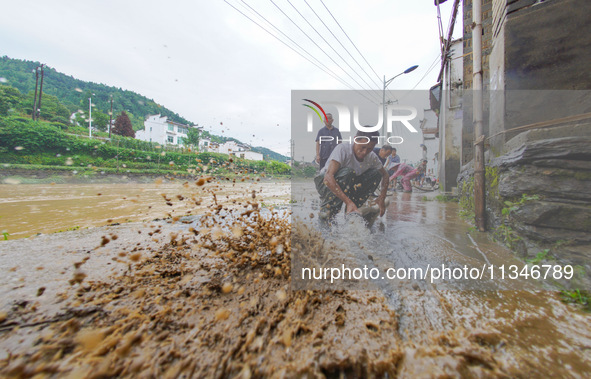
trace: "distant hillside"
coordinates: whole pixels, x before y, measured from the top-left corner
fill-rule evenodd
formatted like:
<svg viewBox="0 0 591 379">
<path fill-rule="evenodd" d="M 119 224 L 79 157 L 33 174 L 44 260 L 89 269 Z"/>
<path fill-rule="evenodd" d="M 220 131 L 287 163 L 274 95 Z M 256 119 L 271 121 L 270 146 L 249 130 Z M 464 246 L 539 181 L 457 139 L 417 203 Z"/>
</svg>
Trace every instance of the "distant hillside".
<svg viewBox="0 0 591 379">
<path fill-rule="evenodd" d="M 274 160 L 282 162 L 287 162 L 289 158 L 288 157 L 275 152 L 267 148 L 263 147 L 252 147 L 251 150 L 262 154 L 265 158 L 265 160 Z"/>
<path fill-rule="evenodd" d="M 176 113 L 156 103 L 151 99 L 128 90 L 91 82 L 86 82 L 58 72 L 53 68 L 44 66 L 44 75 L 43 92 L 57 97 L 71 112 L 88 107 L 88 98 L 92 96 L 94 107 L 104 113 L 110 112 L 110 96 L 113 95 L 113 113 L 118 114 L 124 110 L 139 119 L 142 123 L 146 115 L 159 113 L 174 121 L 185 124 L 192 124 L 190 122 Z M 5 79 L 4 84 L 14 87 L 24 94 L 35 91 L 35 80 L 34 70 L 41 64 L 37 62 L 14 59 L 3 56 L 0 60 L 0 77 Z"/>
<path fill-rule="evenodd" d="M 263 154 L 265 160 L 275 160 L 281 162 L 287 162 L 289 159 L 289 157 L 282 155 L 271 150 L 265 147 L 255 147 L 245 144 L 238 140 L 232 137 L 219 136 L 210 134 L 207 130 L 203 132 L 203 137 L 208 138 L 212 141 L 218 143 L 223 143 L 229 141 L 235 141 L 235 142 L 250 146 L 252 151 L 257 152 Z"/>
<path fill-rule="evenodd" d="M 107 115 L 110 110 L 110 96 L 113 95 L 113 114 L 116 115 L 125 110 L 128 114 L 136 130 L 142 128 L 146 116 L 152 114 L 160 114 L 175 122 L 192 125 L 196 123 L 183 118 L 178 114 L 146 97 L 134 92 L 111 86 L 78 80 L 71 76 L 58 72 L 53 68 L 44 66 L 44 74 L 43 93 L 55 96 L 72 113 L 80 109 L 88 109 L 88 98 L 92 96 L 94 107 Z M 11 58 L 4 56 L 0 58 L 0 78 L 2 78 L 2 84 L 14 87 L 24 94 L 32 93 L 35 89 L 35 70 L 41 63 Z M 253 147 L 253 151 L 261 152 L 267 159 L 286 162 L 289 158 L 263 147 Z M 225 141 L 230 139 L 241 142 L 233 138 L 210 135 L 213 140 Z"/>
</svg>

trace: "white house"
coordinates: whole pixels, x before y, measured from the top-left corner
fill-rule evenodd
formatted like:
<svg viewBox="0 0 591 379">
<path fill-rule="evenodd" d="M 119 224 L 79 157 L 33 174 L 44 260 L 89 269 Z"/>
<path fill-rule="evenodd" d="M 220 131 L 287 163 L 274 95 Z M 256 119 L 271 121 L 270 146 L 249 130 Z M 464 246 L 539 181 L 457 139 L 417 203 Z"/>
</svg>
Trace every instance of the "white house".
<svg viewBox="0 0 591 379">
<path fill-rule="evenodd" d="M 264 160 L 263 154 L 252 151 L 250 151 L 250 147 L 246 145 L 238 143 L 234 141 L 228 141 L 219 145 L 217 152 L 224 154 L 232 155 L 244 159 L 261 161 Z"/>
<path fill-rule="evenodd" d="M 250 160 L 260 161 L 264 160 L 263 154 L 257 152 L 251 151 L 237 151 L 232 153 L 234 156 L 245 159 Z"/>
<path fill-rule="evenodd" d="M 218 148 L 218 152 L 224 154 L 229 154 L 234 152 L 243 151 L 247 151 L 248 147 L 242 144 L 240 144 L 234 141 L 227 141 L 226 143 L 220 144 Z"/>
<path fill-rule="evenodd" d="M 150 142 L 155 142 L 164 145 L 185 145 L 185 141 L 190 128 L 197 128 L 201 130 L 202 128 L 195 126 L 185 125 L 168 120 L 166 116 L 158 115 L 149 115 L 144 123 L 144 130 L 140 130 L 136 132 L 135 137 L 137 139 Z"/>
<path fill-rule="evenodd" d="M 200 138 L 198 147 L 199 151 L 210 151 L 211 146 L 212 148 L 212 143 L 210 139 L 206 138 Z"/>
</svg>

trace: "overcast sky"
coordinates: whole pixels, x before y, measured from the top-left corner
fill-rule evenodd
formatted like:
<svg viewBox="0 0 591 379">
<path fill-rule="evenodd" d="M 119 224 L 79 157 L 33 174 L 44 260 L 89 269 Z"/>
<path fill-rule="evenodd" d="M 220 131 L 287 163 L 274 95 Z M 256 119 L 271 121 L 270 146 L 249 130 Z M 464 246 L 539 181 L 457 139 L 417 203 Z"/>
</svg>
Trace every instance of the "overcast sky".
<svg viewBox="0 0 591 379">
<path fill-rule="evenodd" d="M 123 88 L 146 96 L 215 134 L 230 136 L 251 144 L 265 146 L 285 155 L 289 153 L 291 90 L 350 89 L 284 45 L 222 0 L 172 0 L 167 2 L 151 0 L 54 0 L 50 1 L 10 0 L 3 2 L 0 29 L 0 54 L 15 58 L 38 61 L 79 79 Z M 387 88 L 395 90 L 426 89 L 435 84 L 440 65 L 437 9 L 430 0 L 300 0 L 272 0 L 312 38 L 307 37 L 269 0 L 226 0 L 297 49 L 294 44 L 256 15 L 255 10 L 355 89 L 381 89 L 383 76 L 389 78 L 416 64 L 420 67 L 414 72 L 399 77 Z M 452 1 L 441 4 L 444 31 L 448 30 Z M 315 15 L 314 10 L 368 74 L 364 73 Z M 324 6 L 328 8 L 363 55 L 359 54 Z M 454 36 L 461 36 L 461 21 L 457 21 Z M 309 21 L 323 37 L 318 35 L 305 21 Z M 323 38 L 331 44 L 337 52 L 329 48 Z M 325 55 L 314 42 L 330 55 Z M 350 75 L 345 74 L 337 63 Z"/>
</svg>

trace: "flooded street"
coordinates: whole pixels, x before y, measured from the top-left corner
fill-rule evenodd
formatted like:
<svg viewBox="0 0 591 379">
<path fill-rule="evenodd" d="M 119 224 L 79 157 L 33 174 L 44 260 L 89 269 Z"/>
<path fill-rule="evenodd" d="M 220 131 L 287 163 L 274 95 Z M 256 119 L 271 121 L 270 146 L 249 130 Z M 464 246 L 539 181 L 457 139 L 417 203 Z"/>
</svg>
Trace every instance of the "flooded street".
<svg viewBox="0 0 591 379">
<path fill-rule="evenodd" d="M 377 280 L 313 284 L 318 290 L 298 291 L 298 268 L 318 262 L 324 267 L 343 263 L 386 271 L 390 267 L 434 268 L 443 264 L 473 266 L 523 264 L 508 250 L 491 241 L 486 234 L 470 232 L 469 226 L 457 216 L 457 204 L 434 201 L 435 193 L 393 193 L 386 215 L 369 228 L 336 220 L 341 224 L 328 230 L 318 226 L 316 193 L 308 186 L 292 187 L 293 219 L 271 204 L 287 204 L 290 183 L 211 183 L 163 183 L 156 185 L 116 185 L 99 190 L 91 186 L 39 186 L 28 193 L 46 191 L 34 198 L 35 209 L 14 186 L 2 188 L 4 205 L 14 206 L 12 213 L 2 208 L 3 216 L 21 224 L 24 236 L 67 224 L 63 219 L 33 222 L 29 219 L 44 209 L 58 209 L 60 204 L 70 204 L 63 212 L 81 225 L 81 229 L 0 243 L 0 270 L 5 280 L 0 286 L 2 301 L 0 312 L 0 374 L 12 377 L 52 376 L 103 377 L 113 376 L 194 377 L 260 376 L 379 377 L 587 377 L 591 371 L 591 315 L 563 303 L 549 284 L 515 280 Z M 95 218 L 82 215 L 84 209 L 97 209 Z M 106 226 L 129 219 L 138 221 Z M 170 214 L 172 218 L 152 221 Z"/>
</svg>

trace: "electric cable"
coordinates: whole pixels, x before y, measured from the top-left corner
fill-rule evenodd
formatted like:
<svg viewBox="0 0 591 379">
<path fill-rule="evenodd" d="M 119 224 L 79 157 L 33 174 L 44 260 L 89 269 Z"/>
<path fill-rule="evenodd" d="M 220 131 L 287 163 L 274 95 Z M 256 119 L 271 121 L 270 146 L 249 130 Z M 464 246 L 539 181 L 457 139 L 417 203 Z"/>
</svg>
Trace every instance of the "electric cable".
<svg viewBox="0 0 591 379">
<path fill-rule="evenodd" d="M 375 81 L 372 83 L 376 84 L 376 88 L 380 88 L 382 84 L 383 83 L 376 82 L 367 72 L 363 67 L 343 44 L 340 40 L 332 31 L 326 24 L 318 14 L 310 5 L 307 0 L 304 0 L 304 1 L 316 16 L 322 23 L 335 39 L 347 53 L 366 75 L 369 79 Z"/>
<path fill-rule="evenodd" d="M 317 48 L 321 51 L 335 64 L 347 75 L 361 88 L 363 88 L 363 86 L 361 85 L 345 70 L 325 51 L 320 47 L 316 41 L 312 38 L 288 15 L 284 12 L 282 8 L 278 6 L 274 0 L 270 0 L 272 4 L 300 30 Z"/>
<path fill-rule="evenodd" d="M 360 51 L 345 31 L 328 8 L 324 3 L 323 0 L 320 0 L 323 5 L 325 8 L 329 13 L 333 19 L 337 24 L 354 47 L 371 69 L 374 73 L 378 79 L 379 82 L 380 78 L 380 77 L 369 63 L 365 57 Z"/>
<path fill-rule="evenodd" d="M 313 64 L 332 77 L 351 89 L 354 90 L 354 89 L 349 83 L 345 82 L 337 76 L 332 74 L 308 58 L 303 55 L 271 32 L 244 13 L 237 8 L 231 4 L 226 0 L 223 1 L 233 8 L 245 17 L 265 31 L 282 43 L 289 48 L 308 61 Z"/>
<path fill-rule="evenodd" d="M 356 75 L 363 81 L 370 90 L 372 89 L 370 84 L 367 83 L 364 78 L 355 71 L 351 66 L 334 48 L 324 37 L 302 14 L 293 4 L 290 0 L 287 0 L 288 2 L 292 7 L 316 33 L 337 55 Z"/>
</svg>

